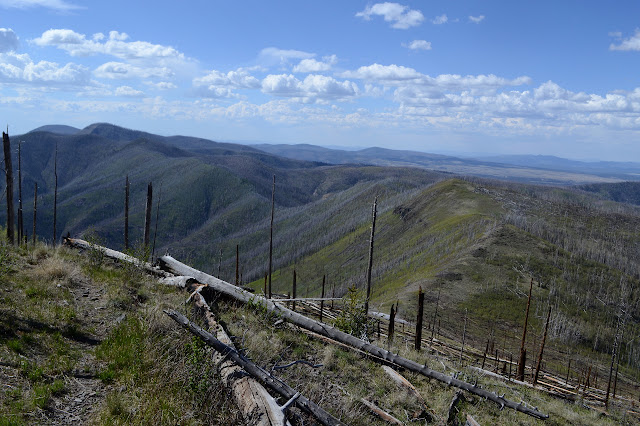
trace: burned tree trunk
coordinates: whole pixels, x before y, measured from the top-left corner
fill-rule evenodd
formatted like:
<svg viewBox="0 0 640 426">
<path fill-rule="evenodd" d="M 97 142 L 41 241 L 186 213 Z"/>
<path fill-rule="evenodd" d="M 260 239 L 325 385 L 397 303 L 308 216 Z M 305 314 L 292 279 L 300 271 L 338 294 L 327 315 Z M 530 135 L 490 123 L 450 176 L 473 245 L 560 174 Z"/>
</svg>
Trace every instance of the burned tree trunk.
<svg viewBox="0 0 640 426">
<path fill-rule="evenodd" d="M 19 140 L 18 145 L 18 203 L 17 222 L 18 230 L 17 228 L 18 240 L 19 244 L 22 244 L 24 239 L 23 237 L 24 233 L 23 216 L 22 193 L 22 188 L 21 165 L 21 143 Z"/>
<path fill-rule="evenodd" d="M 415 350 L 418 351 L 421 349 L 422 333 L 423 320 L 424 302 L 424 294 L 420 285 L 418 295 L 418 309 L 416 327 L 415 346 Z"/>
<path fill-rule="evenodd" d="M 273 175 L 272 198 L 271 214 L 270 231 L 269 253 L 268 270 L 268 298 L 272 298 L 272 266 L 273 244 L 273 227 L 274 219 L 275 197 L 275 175 Z"/>
<path fill-rule="evenodd" d="M 56 143 L 55 149 L 54 168 L 54 180 L 55 178 L 54 189 L 53 224 L 53 239 L 52 243 L 55 247 L 57 239 L 57 201 L 58 185 L 57 162 L 58 151 L 57 142 Z"/>
<path fill-rule="evenodd" d="M 326 275 L 323 275 L 322 288 L 321 292 L 320 311 L 320 322 L 323 322 L 324 299 L 325 295 L 325 287 Z"/>
<path fill-rule="evenodd" d="M 127 174 L 125 182 L 125 203 L 124 220 L 125 218 L 124 227 L 124 247 L 126 251 L 129 247 L 129 206 L 130 184 L 129 179 Z"/>
<path fill-rule="evenodd" d="M 150 227 L 151 218 L 152 206 L 153 191 L 152 186 L 152 182 L 149 182 L 148 186 L 146 202 L 145 218 L 144 231 L 144 247 L 146 251 L 149 247 Z"/>
<path fill-rule="evenodd" d="M 376 195 L 372 208 L 372 222 L 370 238 L 370 242 L 368 262 L 367 275 L 367 288 L 366 297 L 365 301 L 364 306 L 365 315 L 368 315 L 369 309 L 369 304 L 371 288 L 371 280 L 372 270 L 373 254 L 374 246 L 375 230 L 375 226 L 377 211 L 377 197 Z"/>
<path fill-rule="evenodd" d="M 517 373 L 516 379 L 520 381 L 524 381 L 524 377 L 526 358 L 526 353 L 525 344 L 529 313 L 532 293 L 533 279 L 531 280 L 528 299 L 527 303 L 523 333 L 520 350 L 520 354 Z"/>
<path fill-rule="evenodd" d="M 32 234 L 33 244 L 34 246 L 36 242 L 36 235 L 37 213 L 37 196 L 38 186 L 37 182 L 35 182 L 34 189 L 34 194 L 33 215 L 33 230 Z"/>
<path fill-rule="evenodd" d="M 9 134 L 4 132 L 3 133 L 3 143 L 5 164 L 6 186 L 7 214 L 7 239 L 10 244 L 14 244 L 15 240 L 14 230 L 15 224 L 14 219 L 13 188 L 13 177 L 11 153 Z"/>
<path fill-rule="evenodd" d="M 292 310 L 295 311 L 296 307 L 295 298 L 296 300 L 297 294 L 297 290 L 296 275 L 296 271 L 294 268 L 293 273 L 292 293 L 292 297 L 294 300 L 292 306 Z"/>
<path fill-rule="evenodd" d="M 546 340 L 551 311 L 551 307 L 549 307 L 544 331 L 541 346 L 539 355 L 537 363 L 533 380 L 533 385 L 535 386 L 537 382 L 541 365 L 543 354 L 545 344 Z"/>
<path fill-rule="evenodd" d="M 390 314 L 389 326 L 388 331 L 388 342 L 389 346 L 392 343 L 395 329 L 395 320 L 396 312 L 393 304 L 392 303 Z"/>
</svg>

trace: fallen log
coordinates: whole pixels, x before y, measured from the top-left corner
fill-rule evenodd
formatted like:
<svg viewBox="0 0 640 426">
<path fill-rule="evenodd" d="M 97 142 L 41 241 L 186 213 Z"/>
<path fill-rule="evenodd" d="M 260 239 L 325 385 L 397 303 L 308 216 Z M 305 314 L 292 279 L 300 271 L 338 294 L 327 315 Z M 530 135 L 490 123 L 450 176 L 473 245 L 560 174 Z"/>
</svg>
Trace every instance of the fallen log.
<svg viewBox="0 0 640 426">
<path fill-rule="evenodd" d="M 152 265 L 151 263 L 143 261 L 135 257 L 95 244 L 79 239 L 75 239 L 67 237 L 63 237 L 63 244 L 67 245 L 71 247 L 83 250 L 97 250 L 103 253 L 107 257 L 112 259 L 129 263 L 144 269 L 147 273 L 165 278 L 170 276 L 166 272 Z"/>
<path fill-rule="evenodd" d="M 391 424 L 400 425 L 404 425 L 404 423 L 390 414 L 383 410 L 379 407 L 371 402 L 367 401 L 366 399 L 362 398 L 360 401 L 367 407 L 375 414 L 383 420 Z"/>
<path fill-rule="evenodd" d="M 288 399 L 289 401 L 293 400 L 296 406 L 306 412 L 312 415 L 321 423 L 328 426 L 343 425 L 343 423 L 325 411 L 316 404 L 305 397 L 301 395 L 288 385 L 271 376 L 268 372 L 242 356 L 235 350 L 228 345 L 223 343 L 211 334 L 190 321 L 180 313 L 172 310 L 163 311 L 183 327 L 202 339 L 205 343 L 211 346 L 223 356 L 228 358 L 238 365 L 247 373 L 257 378 L 269 388 Z"/>
<path fill-rule="evenodd" d="M 160 266 L 178 275 L 192 276 L 202 283 L 207 283 L 211 289 L 241 302 L 264 306 L 268 311 L 276 313 L 284 319 L 304 328 L 366 352 L 409 370 L 440 381 L 447 384 L 464 390 L 494 402 L 502 407 L 508 407 L 539 419 L 545 419 L 549 417 L 537 410 L 522 403 L 516 403 L 492 392 L 482 389 L 476 385 L 464 382 L 448 375 L 433 370 L 414 361 L 399 356 L 391 352 L 373 345 L 328 325 L 321 323 L 290 310 L 285 307 L 277 305 L 272 301 L 258 295 L 252 294 L 221 280 L 190 267 L 174 259 L 170 256 L 164 256 L 159 259 Z"/>
<path fill-rule="evenodd" d="M 275 400 L 259 382 L 251 376 L 246 374 L 241 367 L 217 351 L 213 351 L 213 359 L 223 382 L 231 391 L 236 403 L 242 414 L 245 424 L 255 426 L 275 426 L 290 425 L 286 418 L 283 410 Z M 215 332 L 218 340 L 235 350 L 233 343 L 223 328 L 216 320 L 200 291 L 204 287 L 200 286 L 189 296 L 194 305 L 201 313 L 209 329 Z"/>
<path fill-rule="evenodd" d="M 394 382 L 397 386 L 406 390 L 411 394 L 417 398 L 420 402 L 424 404 L 424 400 L 418 391 L 406 378 L 389 366 L 383 365 L 382 368 L 387 374 Z"/>
</svg>

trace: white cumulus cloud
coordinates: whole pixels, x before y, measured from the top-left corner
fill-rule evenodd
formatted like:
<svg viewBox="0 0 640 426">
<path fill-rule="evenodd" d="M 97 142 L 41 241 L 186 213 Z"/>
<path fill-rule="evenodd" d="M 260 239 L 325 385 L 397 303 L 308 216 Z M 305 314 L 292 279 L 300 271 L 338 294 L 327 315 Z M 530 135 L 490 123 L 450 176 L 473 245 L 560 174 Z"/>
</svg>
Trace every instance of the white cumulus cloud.
<svg viewBox="0 0 640 426">
<path fill-rule="evenodd" d="M 418 26 L 424 21 L 424 17 L 421 11 L 411 9 L 407 6 L 402 5 L 398 3 L 385 2 L 383 3 L 377 3 L 371 6 L 367 6 L 363 11 L 356 13 L 356 17 L 360 17 L 366 20 L 371 20 L 371 16 L 382 16 L 385 21 L 391 23 L 393 28 L 402 29 L 407 29 L 411 27 Z"/>
<path fill-rule="evenodd" d="M 389 81 L 399 81 L 416 79 L 422 77 L 422 74 L 412 68 L 400 66 L 394 64 L 390 65 L 382 65 L 375 63 L 368 66 L 363 66 L 354 71 L 348 71 L 344 72 L 339 76 L 346 78 L 354 78 L 366 80 Z"/>
<path fill-rule="evenodd" d="M 129 86 L 121 86 L 116 89 L 115 94 L 116 96 L 131 97 L 144 97 L 144 92 L 141 91 L 133 88 Z"/>
<path fill-rule="evenodd" d="M 193 79 L 193 84 L 196 89 L 196 94 L 203 97 L 218 98 L 231 97 L 235 96 L 233 90 L 238 89 L 259 89 L 261 85 L 260 81 L 256 78 L 248 73 L 245 69 L 240 68 L 236 70 L 225 73 L 216 70 L 212 70 L 205 76 Z"/>
<path fill-rule="evenodd" d="M 485 19 L 485 17 L 484 15 L 481 15 L 477 16 L 469 16 L 469 21 L 477 24 L 481 22 Z"/>
<path fill-rule="evenodd" d="M 0 53 L 4 52 L 13 51 L 17 50 L 18 46 L 18 38 L 14 31 L 11 29 L 4 28 L 0 28 Z"/>
<path fill-rule="evenodd" d="M 622 41 L 617 45 L 612 43 L 609 48 L 610 50 L 629 51 L 640 51 L 640 29 L 636 29 L 635 34 L 632 36 Z M 619 33 L 616 33 L 617 36 Z"/>
<path fill-rule="evenodd" d="M 404 46 L 412 50 L 431 50 L 432 48 L 431 42 L 430 42 L 423 40 L 414 40 L 407 45 Z"/>
<path fill-rule="evenodd" d="M 263 93 L 282 97 L 299 98 L 305 101 L 313 101 L 331 99 L 345 99 L 355 97 L 359 92 L 358 86 L 354 83 L 349 81 L 339 81 L 331 77 L 320 75 L 310 74 L 302 81 L 290 74 L 272 75 L 265 76 L 262 82 L 262 89 Z"/>
<path fill-rule="evenodd" d="M 308 73 L 320 72 L 329 71 L 337 62 L 337 55 L 332 55 L 330 56 L 324 57 L 322 61 L 318 61 L 314 59 L 304 59 L 300 61 L 300 63 L 293 68 L 293 72 Z"/>
<path fill-rule="evenodd" d="M 0 54 L 0 82 L 19 84 L 25 84 L 33 86 L 46 87 L 84 86 L 92 84 L 89 77 L 90 75 L 88 68 L 78 64 L 68 63 L 62 66 L 55 62 L 45 61 L 34 62 L 27 54 L 17 54 L 10 52 Z"/>
<path fill-rule="evenodd" d="M 446 14 L 444 14 L 434 18 L 432 21 L 433 24 L 439 25 L 444 24 L 448 22 L 448 18 Z"/>
<path fill-rule="evenodd" d="M 95 69 L 93 74 L 100 78 L 114 79 L 151 78 L 166 79 L 174 76 L 174 72 L 170 69 L 166 67 L 147 67 L 147 68 L 135 66 L 127 63 L 117 62 L 108 62 Z"/>
<path fill-rule="evenodd" d="M 69 29 L 51 29 L 46 31 L 39 37 L 31 41 L 39 46 L 53 46 L 68 52 L 71 56 L 87 56 L 99 54 L 109 55 L 126 60 L 160 64 L 160 63 L 181 62 L 186 60 L 185 56 L 173 47 L 160 45 L 142 41 L 128 41 L 129 35 L 115 31 L 110 32 L 107 39 L 100 33 L 94 35 L 90 40 L 84 35 Z"/>
<path fill-rule="evenodd" d="M 261 50 L 258 60 L 262 65 L 269 66 L 286 65 L 292 60 L 310 59 L 316 56 L 315 54 L 297 50 L 285 49 L 281 49 L 273 47 L 269 47 Z"/>
</svg>

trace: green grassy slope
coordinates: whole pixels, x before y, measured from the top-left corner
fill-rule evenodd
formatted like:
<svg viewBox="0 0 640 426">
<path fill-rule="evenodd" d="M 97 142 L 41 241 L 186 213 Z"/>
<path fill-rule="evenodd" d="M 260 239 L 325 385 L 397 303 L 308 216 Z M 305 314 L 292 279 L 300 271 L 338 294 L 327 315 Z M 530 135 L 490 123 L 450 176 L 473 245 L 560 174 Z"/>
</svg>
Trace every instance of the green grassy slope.
<svg viewBox="0 0 640 426">
<path fill-rule="evenodd" d="M 414 194 L 379 215 L 376 227 L 371 309 L 388 313 L 391 304 L 399 300 L 401 317 L 415 322 L 418 285 L 426 292 L 425 326 L 431 329 L 435 323 L 438 333 L 461 342 L 464 316 L 469 316 L 466 339 L 481 350 L 487 341 L 504 356 L 517 359 L 529 285 L 534 280 L 532 308 L 527 346 L 530 361 L 538 351 L 548 306 L 552 311 L 546 362 L 559 373 L 572 358 L 576 369 L 591 366 L 602 375 L 607 374 L 618 315 L 625 309 L 627 337 L 640 334 L 638 259 L 623 249 L 615 256 L 614 240 L 636 247 L 639 235 L 629 229 L 637 229 L 639 214 L 612 214 L 603 207 L 581 205 L 572 191 L 561 193 L 539 188 L 527 189 L 477 182 L 446 180 Z M 297 273 L 298 296 L 317 296 L 325 273 L 329 284 L 327 294 L 343 295 L 347 287 L 354 285 L 364 291 L 370 228 L 368 223 L 362 222 L 358 227 L 333 243 L 275 272 L 273 279 L 274 291 L 285 294 L 291 291 L 293 268 Z M 637 379 L 640 363 L 638 342 L 629 337 L 620 352 L 628 386 Z M 262 279 L 251 284 L 257 289 L 262 289 Z"/>
</svg>

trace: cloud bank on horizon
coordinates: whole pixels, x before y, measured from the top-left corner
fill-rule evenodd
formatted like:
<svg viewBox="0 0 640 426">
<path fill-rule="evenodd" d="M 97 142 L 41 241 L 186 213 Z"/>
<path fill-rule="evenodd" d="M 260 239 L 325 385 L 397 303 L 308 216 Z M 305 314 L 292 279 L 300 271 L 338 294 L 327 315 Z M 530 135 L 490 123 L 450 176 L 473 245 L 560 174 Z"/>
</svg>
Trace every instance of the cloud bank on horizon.
<svg viewBox="0 0 640 426">
<path fill-rule="evenodd" d="M 576 30 L 559 22 L 543 24 L 511 10 L 465 4 L 450 6 L 444 1 L 428 7 L 397 3 L 326 3 L 327 7 L 296 4 L 276 8 L 260 3 L 207 10 L 171 9 L 169 3 L 159 5 L 157 16 L 144 16 L 132 9 L 125 19 L 116 9 L 141 7 L 112 1 L 110 8 L 86 2 L 55 0 L 0 0 L 9 27 L 0 28 L 0 106 L 8 123 L 25 131 L 43 124 L 56 123 L 83 126 L 97 120 L 169 134 L 191 134 L 216 139 L 364 146 L 373 145 L 422 150 L 503 153 L 539 153 L 578 157 L 625 159 L 640 154 L 640 83 L 635 71 L 640 57 L 640 32 L 625 10 L 609 22 L 586 22 L 586 17 L 598 18 L 598 10 L 584 12 L 585 24 Z M 242 8 L 256 12 L 244 16 L 235 14 Z M 542 31 L 533 35 L 526 29 L 535 27 Z M 555 11 L 575 16 L 576 11 Z"/>
</svg>

